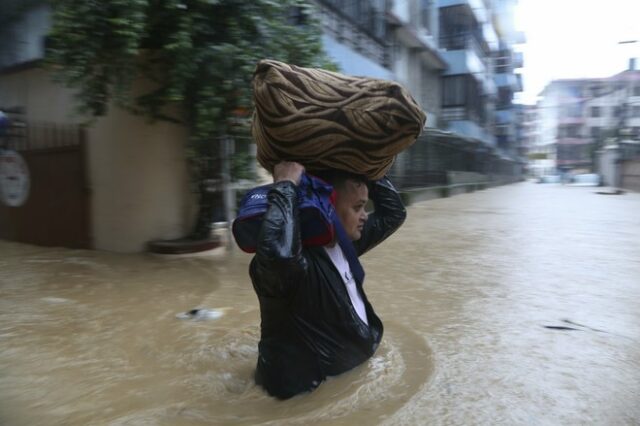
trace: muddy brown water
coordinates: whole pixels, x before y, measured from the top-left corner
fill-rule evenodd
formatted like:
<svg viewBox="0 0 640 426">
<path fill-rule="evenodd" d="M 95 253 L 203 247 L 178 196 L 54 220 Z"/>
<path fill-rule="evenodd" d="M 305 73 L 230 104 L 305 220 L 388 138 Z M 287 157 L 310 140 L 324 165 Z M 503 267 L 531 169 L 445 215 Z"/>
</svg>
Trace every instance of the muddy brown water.
<svg viewBox="0 0 640 426">
<path fill-rule="evenodd" d="M 640 425 L 640 194 L 605 196 L 595 194 L 596 189 L 523 183 L 411 205 L 407 222 L 390 240 L 362 258 L 367 274 L 366 291 L 386 327 L 382 345 L 370 361 L 348 373 L 328 380 L 315 392 L 282 402 L 266 396 L 252 381 L 257 352 L 259 311 L 247 274 L 249 256 L 238 251 L 209 257 L 173 258 L 48 248 L 0 242 L 0 425 L 220 425 L 341 424 L 528 425 L 567 424 Z M 224 316 L 210 321 L 179 320 L 175 315 L 193 308 L 219 309 Z"/>
</svg>

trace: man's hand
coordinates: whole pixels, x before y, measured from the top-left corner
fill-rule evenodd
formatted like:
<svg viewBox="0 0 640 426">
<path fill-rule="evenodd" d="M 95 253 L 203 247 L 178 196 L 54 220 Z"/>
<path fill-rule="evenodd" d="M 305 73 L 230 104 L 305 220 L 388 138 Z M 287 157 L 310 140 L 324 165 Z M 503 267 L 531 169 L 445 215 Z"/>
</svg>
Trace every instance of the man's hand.
<svg viewBox="0 0 640 426">
<path fill-rule="evenodd" d="M 301 176 L 305 169 L 300 163 L 294 162 L 283 161 L 275 165 L 273 175 L 275 183 L 288 180 L 292 182 L 297 185 L 300 183 Z"/>
</svg>

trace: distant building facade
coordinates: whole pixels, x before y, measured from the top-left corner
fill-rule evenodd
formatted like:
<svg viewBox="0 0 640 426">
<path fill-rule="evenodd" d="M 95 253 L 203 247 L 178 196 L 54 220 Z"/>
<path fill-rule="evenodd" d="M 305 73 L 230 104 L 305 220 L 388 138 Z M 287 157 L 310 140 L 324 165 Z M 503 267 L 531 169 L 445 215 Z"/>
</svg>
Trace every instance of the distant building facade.
<svg viewBox="0 0 640 426">
<path fill-rule="evenodd" d="M 471 143 L 476 143 L 483 153 L 493 153 L 502 159 L 518 161 L 519 145 L 513 95 L 522 89 L 521 79 L 516 71 L 522 66 L 522 55 L 513 51 L 513 45 L 523 41 L 522 34 L 515 31 L 513 24 L 513 11 L 518 0 L 315 0 L 323 26 L 325 51 L 344 73 L 396 80 L 406 87 L 427 114 L 426 128 L 450 132 Z M 413 154 L 406 152 L 399 155 L 392 169 L 396 175 L 403 175 L 406 170 L 429 166 L 415 159 L 425 157 L 429 148 L 425 146 L 413 146 Z M 414 145 L 426 145 L 424 137 Z"/>
<path fill-rule="evenodd" d="M 514 104 L 515 114 L 515 151 L 518 158 L 527 159 L 525 167 L 526 167 L 525 175 L 532 175 L 532 159 L 531 155 L 532 150 L 535 145 L 538 138 L 538 128 L 537 124 L 538 118 L 538 111 L 536 105 Z"/>
<path fill-rule="evenodd" d="M 533 148 L 534 152 L 541 154 L 549 154 L 547 159 L 553 161 L 554 172 L 571 172 L 575 173 L 592 171 L 596 168 L 595 153 L 609 142 L 640 142 L 640 71 L 636 70 L 632 60 L 628 70 L 607 78 L 555 80 L 548 84 L 541 94 L 539 105 L 539 138 Z"/>
<path fill-rule="evenodd" d="M 524 41 L 523 35 L 515 30 L 513 22 L 514 9 L 518 0 L 316 0 L 324 29 L 324 49 L 344 73 L 397 80 L 408 89 L 427 114 L 427 126 L 453 132 L 462 136 L 480 141 L 487 146 L 498 148 L 506 154 L 516 155 L 515 113 L 512 102 L 514 93 L 522 90 L 522 82 L 517 70 L 522 67 L 522 55 L 513 50 L 513 46 Z"/>
</svg>

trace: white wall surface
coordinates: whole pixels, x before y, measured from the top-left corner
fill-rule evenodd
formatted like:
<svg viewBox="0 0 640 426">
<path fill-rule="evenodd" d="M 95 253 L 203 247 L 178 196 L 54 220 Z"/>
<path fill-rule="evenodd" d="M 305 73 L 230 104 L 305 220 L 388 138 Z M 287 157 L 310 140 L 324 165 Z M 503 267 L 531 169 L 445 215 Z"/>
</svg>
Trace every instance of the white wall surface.
<svg viewBox="0 0 640 426">
<path fill-rule="evenodd" d="M 151 240 L 177 238 L 183 236 L 189 229 L 195 209 L 192 196 L 188 186 L 188 176 L 184 157 L 185 129 L 169 123 L 149 123 L 144 119 L 114 108 L 108 115 L 95 121 L 88 129 L 87 162 L 91 193 L 91 219 L 94 248 L 120 252 L 135 252 L 144 250 L 146 243 Z M 26 121 L 36 123 L 77 124 L 82 119 L 74 113 L 72 92 L 51 82 L 50 77 L 44 70 L 33 68 L 28 70 L 0 76 L 0 99 L 3 105 L 24 107 Z"/>
<path fill-rule="evenodd" d="M 187 135 L 184 129 L 169 123 L 149 123 L 120 109 L 114 109 L 107 117 L 98 120 L 89 133 L 90 146 L 88 159 L 93 193 L 93 229 L 96 248 L 120 252 L 144 251 L 146 242 L 156 239 L 169 239 L 182 237 L 188 230 L 192 209 L 183 145 Z"/>
</svg>

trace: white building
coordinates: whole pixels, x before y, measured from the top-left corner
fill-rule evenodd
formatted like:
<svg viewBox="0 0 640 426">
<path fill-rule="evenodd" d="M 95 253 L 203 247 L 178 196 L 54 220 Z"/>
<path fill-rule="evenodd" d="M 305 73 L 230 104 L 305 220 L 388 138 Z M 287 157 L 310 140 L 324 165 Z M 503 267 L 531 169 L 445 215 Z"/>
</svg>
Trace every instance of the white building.
<svg viewBox="0 0 640 426">
<path fill-rule="evenodd" d="M 388 14 L 391 32 L 390 36 L 391 44 L 390 48 L 391 64 L 396 80 L 408 88 L 416 100 L 427 114 L 427 127 L 437 127 L 440 122 L 441 108 L 441 87 L 440 80 L 443 71 L 447 68 L 447 64 L 438 48 L 438 9 L 435 1 L 423 0 L 396 0 Z"/>
<path fill-rule="evenodd" d="M 640 71 L 634 69 L 635 62 L 631 60 L 629 69 L 611 77 L 606 78 L 555 80 L 548 84 L 541 94 L 542 98 L 539 104 L 539 138 L 532 151 L 541 154 L 548 154 L 547 160 L 553 161 L 551 173 L 566 171 L 574 173 L 593 171 L 595 154 L 609 139 L 617 141 L 640 141 Z"/>
<path fill-rule="evenodd" d="M 522 91 L 522 76 L 516 71 L 523 67 L 523 53 L 514 51 L 514 46 L 524 43 L 525 39 L 524 34 L 516 30 L 514 20 L 514 11 L 518 0 L 494 0 L 492 3 L 493 21 L 499 41 L 497 50 L 492 53 L 494 78 L 497 89 L 495 119 L 495 133 L 497 147 L 504 153 L 513 158 L 523 162 L 521 144 L 522 135 L 519 134 L 518 108 L 513 105 L 514 94 Z"/>
<path fill-rule="evenodd" d="M 398 81 L 409 91 L 427 114 L 427 126 L 436 127 L 440 114 L 440 75 L 447 65 L 438 50 L 437 41 L 438 20 L 437 7 L 435 1 L 413 0 L 396 0 L 392 2 L 382 0 L 316 0 L 323 27 L 323 46 L 327 54 L 339 67 L 341 72 L 351 75 L 367 76 Z"/>
</svg>

